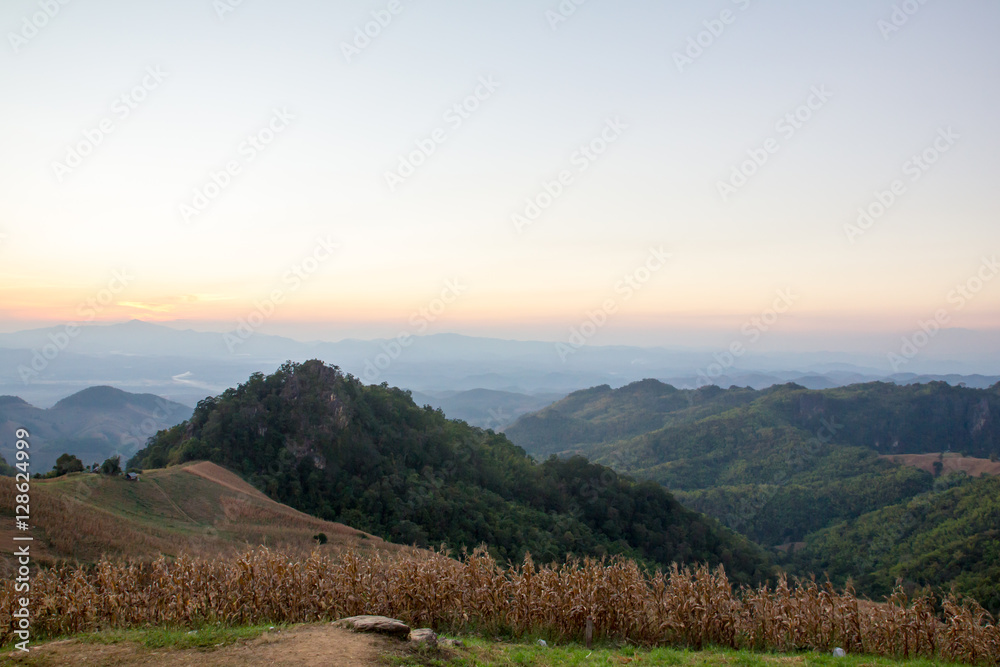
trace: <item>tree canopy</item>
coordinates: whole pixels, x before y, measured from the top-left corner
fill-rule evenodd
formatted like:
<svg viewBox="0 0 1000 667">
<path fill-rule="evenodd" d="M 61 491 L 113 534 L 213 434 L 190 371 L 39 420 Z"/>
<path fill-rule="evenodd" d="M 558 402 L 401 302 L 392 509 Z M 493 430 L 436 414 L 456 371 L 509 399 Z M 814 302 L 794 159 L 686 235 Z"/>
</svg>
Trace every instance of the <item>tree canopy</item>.
<svg viewBox="0 0 1000 667">
<path fill-rule="evenodd" d="M 276 500 L 330 520 L 336 520 L 397 542 L 472 548 L 484 543 L 500 559 L 520 560 L 528 550 L 539 561 L 563 560 L 567 554 L 588 555 L 622 554 L 651 565 L 676 561 L 722 563 L 737 580 L 747 581 L 765 576 L 770 568 L 762 551 L 744 538 L 681 506 L 660 484 L 635 481 L 581 457 L 537 463 L 503 435 L 445 418 L 440 411 L 416 405 L 408 392 L 385 385 L 367 385 L 317 360 L 300 364 L 288 362 L 271 375 L 253 374 L 245 383 L 199 403 L 189 421 L 157 434 L 129 465 L 146 469 L 207 458 L 235 471 Z"/>
</svg>

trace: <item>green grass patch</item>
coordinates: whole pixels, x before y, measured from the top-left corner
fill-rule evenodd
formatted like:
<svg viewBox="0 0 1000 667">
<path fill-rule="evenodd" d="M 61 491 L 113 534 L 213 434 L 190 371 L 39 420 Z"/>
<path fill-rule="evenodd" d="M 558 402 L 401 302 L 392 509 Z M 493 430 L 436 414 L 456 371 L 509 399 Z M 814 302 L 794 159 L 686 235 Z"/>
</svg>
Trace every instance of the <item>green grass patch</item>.
<svg viewBox="0 0 1000 667">
<path fill-rule="evenodd" d="M 701 650 L 604 645 L 589 649 L 577 644 L 567 644 L 540 646 L 534 641 L 510 642 L 489 640 L 477 637 L 462 637 L 465 648 L 437 650 L 422 650 L 406 655 L 391 656 L 388 660 L 393 665 L 420 665 L 430 667 L 502 667 L 515 666 L 552 667 L 594 665 L 667 666 L 728 665 L 744 667 L 765 667 L 783 665 L 854 667 L 924 667 L 955 664 L 929 660 L 903 660 L 870 656 L 853 655 L 837 658 L 825 653 L 809 652 L 786 654 L 762 653 L 713 648 Z"/>
<path fill-rule="evenodd" d="M 73 638 L 85 643 L 104 644 L 134 643 L 149 649 L 173 648 L 178 650 L 189 649 L 209 649 L 228 645 L 241 641 L 255 639 L 270 630 L 283 629 L 287 626 L 256 625 L 252 626 L 231 627 L 210 625 L 195 629 L 181 628 L 153 628 L 122 630 L 111 630 L 75 635 Z"/>
</svg>

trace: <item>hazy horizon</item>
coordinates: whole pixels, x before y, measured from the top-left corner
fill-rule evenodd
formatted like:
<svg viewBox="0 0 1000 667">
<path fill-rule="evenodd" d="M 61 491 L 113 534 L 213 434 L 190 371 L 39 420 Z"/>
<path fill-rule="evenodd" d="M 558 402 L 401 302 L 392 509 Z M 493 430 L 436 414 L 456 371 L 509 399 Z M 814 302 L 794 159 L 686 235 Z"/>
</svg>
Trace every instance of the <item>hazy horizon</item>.
<svg viewBox="0 0 1000 667">
<path fill-rule="evenodd" d="M 810 332 L 805 334 L 777 330 L 759 338 L 759 343 L 753 346 L 755 351 L 788 350 L 791 344 L 796 351 L 827 353 L 881 352 L 885 341 L 894 340 L 905 332 L 892 330 L 843 333 Z M 401 332 L 414 327 L 383 325 L 352 329 L 335 328 L 326 323 L 294 323 L 271 322 L 253 332 L 290 339 L 298 343 L 334 343 L 348 341 L 380 341 L 396 338 Z M 588 347 L 623 347 L 704 350 L 716 349 L 730 341 L 744 338 L 737 327 L 712 330 L 649 332 L 646 338 L 631 336 L 627 330 L 620 339 L 586 343 Z M 107 321 L 82 322 L 75 320 L 71 322 L 80 326 L 111 326 L 135 321 L 167 327 L 174 330 L 225 335 L 236 331 L 241 323 L 224 321 L 145 320 L 140 317 Z M 520 342 L 560 343 L 566 339 L 565 333 L 559 332 L 549 337 L 536 337 L 514 330 L 492 327 L 483 331 L 476 328 L 428 330 L 420 334 L 410 333 L 414 337 L 442 334 Z M 0 334 L 14 333 L 51 328 L 62 330 L 68 322 L 7 322 L 0 322 Z M 1000 334 L 1000 330 L 945 327 L 940 332 L 984 334 Z"/>
</svg>

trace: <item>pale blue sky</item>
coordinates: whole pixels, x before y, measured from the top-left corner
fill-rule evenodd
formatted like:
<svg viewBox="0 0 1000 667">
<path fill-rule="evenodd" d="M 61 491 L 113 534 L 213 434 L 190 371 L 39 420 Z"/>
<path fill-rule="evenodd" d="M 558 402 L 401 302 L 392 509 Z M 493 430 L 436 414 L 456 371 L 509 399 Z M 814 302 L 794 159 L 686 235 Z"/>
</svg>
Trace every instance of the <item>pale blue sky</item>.
<svg viewBox="0 0 1000 667">
<path fill-rule="evenodd" d="M 1000 5 L 986 0 L 926 3 L 886 40 L 877 25 L 903 3 L 886 1 L 669 3 L 588 1 L 553 31 L 544 14 L 559 2 L 409 2 L 350 64 L 340 46 L 389 2 L 330 3 L 247 0 L 220 20 L 210 0 L 179 0 L 169 3 L 73 0 L 15 52 L 8 35 L 39 10 L 38 1 L 7 0 L 0 9 L 0 119 L 0 270 L 3 328 L 65 319 L 120 266 L 134 270 L 135 281 L 101 317 L 233 324 L 327 233 L 341 242 L 341 252 L 289 297 L 264 329 L 287 334 L 323 331 L 329 337 L 393 333 L 455 277 L 470 287 L 435 324 L 438 330 L 559 340 L 657 245 L 672 251 L 672 261 L 617 313 L 594 342 L 667 343 L 682 332 L 732 331 L 790 286 L 802 296 L 780 325 L 801 332 L 911 330 L 916 320 L 948 306 L 947 294 L 1000 247 L 997 199 L 1000 91 Z M 243 139 L 267 126 L 276 108 L 295 118 L 190 225 L 178 209 L 238 152 Z M 447 141 L 393 193 L 383 175 L 437 127 L 447 128 Z M 510 219 L 562 169 L 573 170 L 573 184 L 522 234 Z M 728 202 L 721 201 L 716 183 L 772 136 L 781 147 Z M 907 191 L 874 226 L 850 243 L 843 229 L 895 179 L 905 180 Z M 1000 281 L 995 281 L 955 314 L 955 326 L 998 328 Z M 52 166 L 106 116 L 114 119 L 114 131 L 60 184 Z M 903 177 L 902 164 L 949 126 L 961 137 L 920 180 Z M 572 155 L 613 117 L 628 127 L 583 174 L 573 169 Z M 696 61 L 679 73 L 673 56 L 724 10 L 734 19 Z M 443 113 L 475 90 L 481 77 L 492 77 L 500 87 L 458 128 L 448 127 Z M 112 102 L 142 82 L 147 67 L 160 67 L 168 76 L 123 120 L 112 115 Z M 782 138 L 774 123 L 806 101 L 815 85 L 833 94 L 791 138 Z"/>
</svg>

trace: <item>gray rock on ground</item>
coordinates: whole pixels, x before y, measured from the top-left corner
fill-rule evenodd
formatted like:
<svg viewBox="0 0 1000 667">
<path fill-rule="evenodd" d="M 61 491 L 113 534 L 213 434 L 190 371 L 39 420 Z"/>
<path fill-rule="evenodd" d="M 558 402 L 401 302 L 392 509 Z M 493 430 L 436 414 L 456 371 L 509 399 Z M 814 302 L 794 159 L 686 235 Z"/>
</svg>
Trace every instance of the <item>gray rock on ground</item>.
<svg viewBox="0 0 1000 667">
<path fill-rule="evenodd" d="M 334 622 L 334 625 L 346 628 L 356 632 L 367 632 L 384 634 L 401 638 L 407 638 L 410 634 L 411 630 L 409 626 L 399 620 L 381 616 L 364 615 L 344 618 Z"/>
<path fill-rule="evenodd" d="M 436 647 L 438 643 L 437 635 L 432 629 L 426 628 L 412 630 L 409 634 L 409 641 L 415 643 L 421 644 L 421 643 L 431 647 Z"/>
</svg>

